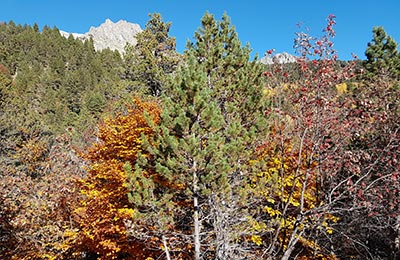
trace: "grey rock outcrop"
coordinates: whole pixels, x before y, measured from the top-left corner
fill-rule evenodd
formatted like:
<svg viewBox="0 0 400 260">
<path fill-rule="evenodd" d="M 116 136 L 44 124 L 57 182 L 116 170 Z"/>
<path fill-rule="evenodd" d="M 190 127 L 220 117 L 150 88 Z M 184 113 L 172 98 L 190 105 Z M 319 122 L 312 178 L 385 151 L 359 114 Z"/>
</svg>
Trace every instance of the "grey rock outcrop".
<svg viewBox="0 0 400 260">
<path fill-rule="evenodd" d="M 61 35 L 68 38 L 71 34 L 75 38 L 83 41 L 92 38 L 96 50 L 102 50 L 108 48 L 112 50 L 117 50 L 121 53 L 124 53 L 124 48 L 127 43 L 134 45 L 136 44 L 136 34 L 142 31 L 140 25 L 121 20 L 115 23 L 110 20 L 111 19 L 106 19 L 106 21 L 98 27 L 91 27 L 88 33 L 82 34 L 65 32 L 60 30 Z"/>
<path fill-rule="evenodd" d="M 276 63 L 281 64 L 288 63 L 292 63 L 296 62 L 297 59 L 296 56 L 291 55 L 291 54 L 284 52 L 280 53 L 278 53 L 272 56 L 267 54 L 263 57 L 260 60 L 261 63 L 268 65 Z"/>
</svg>

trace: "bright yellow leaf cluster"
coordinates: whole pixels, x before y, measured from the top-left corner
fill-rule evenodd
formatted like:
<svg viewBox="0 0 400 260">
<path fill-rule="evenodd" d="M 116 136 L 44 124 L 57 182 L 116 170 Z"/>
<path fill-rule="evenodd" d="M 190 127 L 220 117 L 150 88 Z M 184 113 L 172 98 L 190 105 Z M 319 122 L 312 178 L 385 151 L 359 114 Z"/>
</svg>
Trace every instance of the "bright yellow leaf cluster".
<svg viewBox="0 0 400 260">
<path fill-rule="evenodd" d="M 262 220 L 249 222 L 256 234 L 269 234 L 277 232 L 280 245 L 283 250 L 287 247 L 289 240 L 293 232 L 300 232 L 311 226 L 318 226 L 323 219 L 322 226 L 329 235 L 334 231 L 327 225 L 327 221 L 334 221 L 336 217 L 329 215 L 325 215 L 321 217 L 313 217 L 313 214 L 304 214 L 310 212 L 321 203 L 318 198 L 317 179 L 317 164 L 313 159 L 311 145 L 304 144 L 301 146 L 296 143 L 293 138 L 287 138 L 283 141 L 278 138 L 271 138 L 270 141 L 259 147 L 257 154 L 258 160 L 263 163 L 263 171 L 257 173 L 253 178 L 250 186 L 254 188 L 254 192 L 256 196 L 260 196 L 264 201 L 262 208 L 268 217 Z M 253 235 L 250 240 L 257 245 L 261 244 L 264 238 L 263 236 Z M 303 243 L 304 246 L 310 249 L 309 244 Z M 301 240 L 311 242 L 301 236 Z M 258 228 L 262 226 L 264 230 Z"/>
</svg>

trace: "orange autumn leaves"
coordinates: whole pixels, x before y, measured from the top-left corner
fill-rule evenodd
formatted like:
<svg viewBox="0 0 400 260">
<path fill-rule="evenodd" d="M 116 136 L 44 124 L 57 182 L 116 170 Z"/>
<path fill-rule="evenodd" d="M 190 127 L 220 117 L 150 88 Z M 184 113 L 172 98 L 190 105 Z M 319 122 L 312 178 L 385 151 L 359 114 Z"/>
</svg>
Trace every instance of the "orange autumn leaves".
<svg viewBox="0 0 400 260">
<path fill-rule="evenodd" d="M 120 115 L 115 118 L 105 120 L 100 126 L 98 137 L 102 142 L 94 144 L 89 150 L 86 158 L 92 161 L 108 160 L 113 159 L 124 162 L 128 161 L 133 162 L 136 160 L 137 152 L 142 150 L 142 142 L 141 138 L 142 134 L 149 136 L 153 132 L 152 128 L 148 125 L 145 112 L 154 124 L 158 124 L 160 120 L 160 110 L 155 102 L 144 102 L 137 98 L 134 100 L 135 106 L 128 109 L 127 115 Z"/>
<path fill-rule="evenodd" d="M 151 120 L 156 125 L 160 119 L 160 110 L 155 102 L 146 102 L 135 98 L 133 107 L 129 107 L 126 115 L 120 115 L 112 119 L 107 119 L 99 127 L 98 137 L 100 141 L 92 146 L 83 157 L 90 162 L 87 177 L 79 181 L 79 185 L 84 196 L 80 206 L 75 210 L 77 220 L 80 229 L 67 232 L 71 242 L 70 247 L 77 254 L 94 254 L 102 259 L 114 259 L 123 254 L 127 256 L 132 255 L 145 257 L 149 255 L 139 241 L 128 239 L 125 221 L 132 218 L 135 209 L 131 208 L 128 200 L 127 175 L 123 166 L 127 162 L 134 166 L 138 152 L 142 152 L 142 136 L 148 136 L 152 134 L 152 129 L 147 120 Z"/>
<path fill-rule="evenodd" d="M 126 259 L 143 259 L 159 256 L 163 253 L 162 246 L 157 247 L 159 241 L 158 237 L 148 237 L 149 241 L 144 240 L 141 236 L 132 236 L 132 230 L 128 230 L 129 223 L 135 222 L 133 226 L 141 229 L 136 231 L 140 233 L 145 229 L 152 228 L 134 217 L 140 215 L 137 204 L 129 201 L 128 194 L 133 191 L 129 187 L 130 180 L 126 168 L 126 162 L 131 166 L 136 165 L 139 152 L 142 156 L 149 157 L 144 148 L 143 136 L 151 137 L 154 130 L 151 126 L 160 124 L 160 109 L 155 102 L 147 102 L 135 99 L 135 105 L 129 108 L 127 113 L 104 121 L 99 127 L 98 142 L 88 149 L 86 153 L 82 155 L 90 164 L 87 177 L 79 181 L 79 187 L 84 197 L 75 211 L 75 217 L 80 229 L 66 231 L 69 250 L 75 254 L 93 254 L 99 259 L 116 259 L 122 257 Z M 259 246 L 263 244 L 271 230 L 276 234 L 277 243 L 284 249 L 289 242 L 288 238 L 294 231 L 299 212 L 308 212 L 318 205 L 315 177 L 316 164 L 310 154 L 310 149 L 306 144 L 303 148 L 295 146 L 297 143 L 290 139 L 279 141 L 279 134 L 273 133 L 270 142 L 264 144 L 256 151 L 258 159 L 265 161 L 265 170 L 258 173 L 252 189 L 255 196 L 261 198 L 262 202 L 259 206 L 264 213 L 265 218 L 249 223 L 254 233 L 250 238 L 253 243 Z M 157 177 L 152 174 L 140 178 L 152 178 L 157 182 Z M 313 242 L 302 236 L 301 241 L 311 243 Z M 164 182 L 158 183 L 165 187 L 172 185 Z M 330 218 L 322 217 L 324 223 Z"/>
</svg>

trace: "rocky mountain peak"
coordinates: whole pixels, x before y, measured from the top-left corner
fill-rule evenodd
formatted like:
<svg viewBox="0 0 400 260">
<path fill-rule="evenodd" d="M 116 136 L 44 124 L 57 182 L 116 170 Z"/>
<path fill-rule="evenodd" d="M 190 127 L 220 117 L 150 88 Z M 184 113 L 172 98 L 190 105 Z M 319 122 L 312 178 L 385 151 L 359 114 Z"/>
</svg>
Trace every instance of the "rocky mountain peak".
<svg viewBox="0 0 400 260">
<path fill-rule="evenodd" d="M 280 53 L 278 53 L 274 55 L 271 55 L 267 53 L 266 52 L 265 56 L 260 59 L 260 62 L 264 64 L 268 65 L 276 63 L 281 64 L 288 63 L 292 63 L 296 62 L 297 59 L 296 56 L 291 55 L 291 54 L 284 52 Z"/>
<path fill-rule="evenodd" d="M 117 50 L 122 53 L 124 52 L 124 48 L 127 43 L 134 45 L 136 44 L 136 34 L 142 31 L 140 25 L 121 20 L 115 23 L 109 19 L 105 19 L 107 20 L 98 27 L 90 27 L 89 32 L 84 34 L 72 33 L 61 31 L 60 32 L 63 36 L 68 37 L 71 35 L 75 38 L 82 40 L 93 39 L 95 50 L 102 50 L 108 48 L 112 50 Z"/>
</svg>

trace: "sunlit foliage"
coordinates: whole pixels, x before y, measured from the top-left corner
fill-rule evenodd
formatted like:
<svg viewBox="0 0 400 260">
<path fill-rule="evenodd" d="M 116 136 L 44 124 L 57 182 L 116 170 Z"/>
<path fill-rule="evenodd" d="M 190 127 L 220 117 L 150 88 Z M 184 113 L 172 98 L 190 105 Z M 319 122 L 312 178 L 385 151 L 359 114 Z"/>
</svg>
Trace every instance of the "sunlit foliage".
<svg viewBox="0 0 400 260">
<path fill-rule="evenodd" d="M 138 153 L 143 151 L 142 144 L 142 136 L 151 135 L 153 131 L 146 118 L 157 124 L 159 117 L 160 110 L 155 102 L 145 102 L 135 98 L 134 106 L 129 108 L 125 115 L 120 115 L 115 118 L 106 120 L 100 125 L 98 134 L 99 142 L 95 143 L 83 156 L 90 163 L 87 177 L 79 181 L 79 186 L 84 197 L 75 212 L 79 228 L 67 232 L 74 242 L 71 246 L 74 250 L 74 255 L 84 254 L 95 255 L 100 259 L 113 259 L 119 256 L 132 257 L 146 256 L 148 253 L 143 245 L 144 241 L 137 241 L 133 238 L 128 238 L 125 224 L 127 220 L 131 220 L 137 209 L 132 207 L 128 200 L 127 177 L 127 173 L 124 168 L 127 162 L 134 166 Z"/>
</svg>

